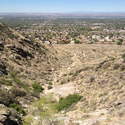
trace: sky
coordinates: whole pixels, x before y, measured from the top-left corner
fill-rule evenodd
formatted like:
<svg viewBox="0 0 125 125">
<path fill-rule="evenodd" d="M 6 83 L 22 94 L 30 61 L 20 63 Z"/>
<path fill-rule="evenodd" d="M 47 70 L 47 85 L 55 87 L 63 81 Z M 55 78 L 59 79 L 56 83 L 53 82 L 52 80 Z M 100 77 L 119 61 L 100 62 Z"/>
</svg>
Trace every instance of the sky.
<svg viewBox="0 0 125 125">
<path fill-rule="evenodd" d="M 31 13 L 35 12 L 48 13 L 58 13 L 81 12 L 125 12 L 125 0 L 0 0 L 0 12 L 26 12 Z"/>
</svg>

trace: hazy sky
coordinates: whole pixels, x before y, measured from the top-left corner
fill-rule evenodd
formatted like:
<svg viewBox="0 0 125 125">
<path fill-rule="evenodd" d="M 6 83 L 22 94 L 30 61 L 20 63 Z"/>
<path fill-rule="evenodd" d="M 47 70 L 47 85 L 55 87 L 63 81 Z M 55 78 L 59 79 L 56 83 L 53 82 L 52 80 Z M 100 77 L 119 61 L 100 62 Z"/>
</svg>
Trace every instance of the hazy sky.
<svg viewBox="0 0 125 125">
<path fill-rule="evenodd" d="M 0 12 L 125 12 L 125 0 L 0 0 Z"/>
</svg>

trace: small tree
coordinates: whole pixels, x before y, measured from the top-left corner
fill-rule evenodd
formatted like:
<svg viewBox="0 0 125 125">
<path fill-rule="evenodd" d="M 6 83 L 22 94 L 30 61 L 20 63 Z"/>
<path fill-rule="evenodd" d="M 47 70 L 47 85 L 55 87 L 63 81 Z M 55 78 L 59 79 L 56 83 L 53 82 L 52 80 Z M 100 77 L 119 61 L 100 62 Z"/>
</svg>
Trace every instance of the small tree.
<svg viewBox="0 0 125 125">
<path fill-rule="evenodd" d="M 80 40 L 76 39 L 74 40 L 75 42 L 75 44 L 80 44 Z"/>
</svg>

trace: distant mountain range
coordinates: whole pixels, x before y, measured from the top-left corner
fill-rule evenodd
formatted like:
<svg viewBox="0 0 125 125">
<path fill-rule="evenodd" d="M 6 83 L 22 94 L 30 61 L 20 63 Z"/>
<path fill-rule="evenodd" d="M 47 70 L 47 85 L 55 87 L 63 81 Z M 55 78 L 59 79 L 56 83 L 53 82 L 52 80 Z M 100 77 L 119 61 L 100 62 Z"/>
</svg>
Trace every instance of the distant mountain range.
<svg viewBox="0 0 125 125">
<path fill-rule="evenodd" d="M 34 16 L 32 17 L 37 16 L 37 17 L 39 16 L 42 17 L 40 16 L 49 17 L 84 17 L 82 18 L 87 17 L 91 17 L 89 18 L 94 17 L 125 17 L 125 12 L 85 12 L 87 13 L 79 12 L 75 12 L 73 13 L 0 13 L 0 16 L 8 16 L 17 17 L 24 16 L 22 17 L 29 16 Z"/>
</svg>

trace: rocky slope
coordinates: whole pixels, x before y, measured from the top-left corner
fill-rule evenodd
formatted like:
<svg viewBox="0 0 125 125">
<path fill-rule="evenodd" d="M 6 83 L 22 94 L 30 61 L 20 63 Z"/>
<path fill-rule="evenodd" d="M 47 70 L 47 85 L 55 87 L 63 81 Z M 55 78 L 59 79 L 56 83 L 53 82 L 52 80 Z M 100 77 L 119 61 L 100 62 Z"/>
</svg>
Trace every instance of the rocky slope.
<svg viewBox="0 0 125 125">
<path fill-rule="evenodd" d="M 125 123 L 125 112 L 124 114 L 125 108 L 125 92 L 124 94 L 125 88 L 124 80 L 125 66 L 125 56 L 124 51 L 125 53 L 125 48 L 124 46 L 108 45 L 67 45 L 61 46 L 57 45 L 56 48 L 58 52 L 61 61 L 62 67 L 57 73 L 56 77 L 55 78 L 55 84 L 56 82 L 55 88 L 50 92 L 52 92 L 60 97 L 61 96 L 65 96 L 72 93 L 79 93 L 83 97 L 76 105 L 72 106 L 69 110 L 62 113 L 58 117 L 62 118 L 65 125 L 124 125 Z M 55 89 L 59 87 L 63 88 L 64 86 L 68 88 L 66 90 L 62 89 L 61 88 L 59 92 Z M 57 85 L 59 84 L 64 84 L 62 85 Z M 74 86 L 74 91 L 71 87 L 73 88 Z M 70 88 L 69 86 L 70 83 Z"/>
<path fill-rule="evenodd" d="M 125 96 L 124 74 L 125 72 L 125 46 L 109 45 L 92 45 L 82 44 L 80 45 L 55 45 L 54 47 L 57 51 L 58 61 L 60 64 L 60 66 L 53 74 L 52 88 L 44 91 L 44 97 L 37 101 L 32 103 L 32 104 L 28 110 L 28 115 L 25 116 L 24 119 L 26 125 L 30 124 L 33 125 L 52 125 L 50 124 L 57 125 L 125 125 L 125 100 L 124 102 Z M 77 94 L 81 97 L 77 102 L 71 104 L 71 95 L 73 95 L 72 101 L 78 97 L 74 95 Z M 57 103 L 60 106 L 58 111 Z M 70 107 L 65 107 L 70 104 Z"/>
<path fill-rule="evenodd" d="M 105 45 L 101 44 L 95 45 L 88 44 L 64 45 L 45 46 L 39 41 L 33 41 L 24 37 L 15 31 L 8 27 L 0 23 L 0 124 L 3 125 L 71 125 L 125 125 L 125 86 L 124 82 L 125 78 L 125 47 L 116 45 Z"/>
<path fill-rule="evenodd" d="M 26 114 L 26 110 L 29 104 L 35 99 L 39 98 L 40 93 L 41 93 L 48 84 L 49 80 L 50 82 L 52 78 L 52 72 L 56 69 L 55 65 L 57 61 L 57 59 L 55 55 L 56 51 L 54 50 L 52 46 L 44 46 L 43 44 L 36 42 L 38 41 L 33 41 L 24 37 L 20 34 L 9 27 L 3 24 L 0 24 L 0 108 L 0 124 L 7 125 L 14 125 L 18 124 L 18 125 L 22 124 L 21 117 Z"/>
</svg>

